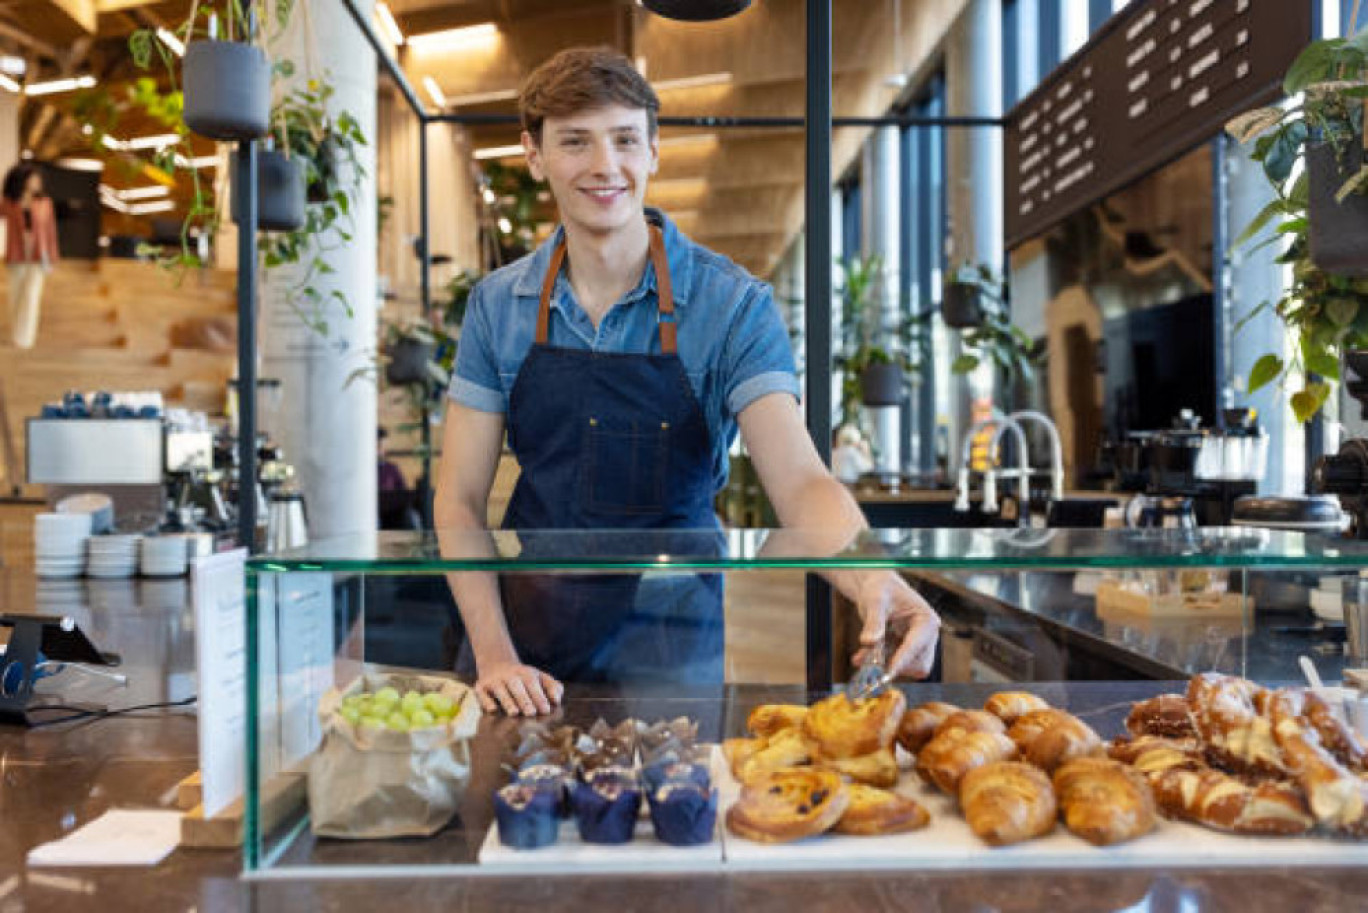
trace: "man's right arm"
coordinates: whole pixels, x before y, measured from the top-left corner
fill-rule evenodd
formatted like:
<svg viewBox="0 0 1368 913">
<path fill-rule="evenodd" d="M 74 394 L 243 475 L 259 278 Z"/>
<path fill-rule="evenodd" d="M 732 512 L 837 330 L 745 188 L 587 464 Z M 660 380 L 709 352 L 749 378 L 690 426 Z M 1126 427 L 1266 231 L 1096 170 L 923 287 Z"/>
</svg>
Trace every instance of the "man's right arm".
<svg viewBox="0 0 1368 913">
<path fill-rule="evenodd" d="M 449 399 L 445 418 L 442 457 L 437 469 L 434 514 L 437 534 L 443 555 L 466 553 L 473 547 L 474 534 L 485 529 L 488 498 L 497 471 L 504 435 L 504 415 L 500 412 L 484 412 Z M 449 573 L 448 580 L 470 640 L 479 672 L 475 690 L 487 712 L 500 708 L 510 715 L 547 713 L 559 702 L 563 689 L 559 682 L 534 668 L 522 665 L 509 635 L 500 600 L 496 575 L 485 572 Z"/>
</svg>

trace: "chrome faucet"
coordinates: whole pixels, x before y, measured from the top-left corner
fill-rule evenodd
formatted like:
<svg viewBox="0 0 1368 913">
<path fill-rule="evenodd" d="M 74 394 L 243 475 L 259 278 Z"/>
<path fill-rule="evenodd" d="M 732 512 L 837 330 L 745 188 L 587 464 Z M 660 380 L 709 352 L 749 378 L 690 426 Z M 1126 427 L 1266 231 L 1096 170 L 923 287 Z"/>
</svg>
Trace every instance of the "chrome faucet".
<svg viewBox="0 0 1368 913">
<path fill-rule="evenodd" d="M 996 513 L 999 508 L 997 497 L 997 476 L 1018 476 L 1022 502 L 1023 518 L 1029 505 L 1029 481 L 1030 471 L 1024 431 L 1018 421 L 995 408 L 988 417 L 977 422 L 967 431 L 963 440 L 961 461 L 957 482 L 957 495 L 954 508 L 962 513 L 970 509 L 970 483 L 972 443 L 976 434 L 989 425 L 998 425 L 990 445 L 988 457 L 989 468 L 984 472 L 984 497 L 981 510 L 986 514 Z M 1018 443 L 1019 467 L 1015 470 L 998 471 L 994 468 L 1000 439 L 1003 433 L 1008 430 L 1012 431 Z"/>
<path fill-rule="evenodd" d="M 1035 410 L 1020 410 L 1012 413 L 1009 417 L 1020 422 L 1028 420 L 1036 422 L 1044 427 L 1050 440 L 1051 458 L 1050 472 L 1052 485 L 1052 498 L 1056 501 L 1062 500 L 1064 495 L 1064 470 L 1061 439 L 1056 425 L 1049 416 Z"/>
</svg>

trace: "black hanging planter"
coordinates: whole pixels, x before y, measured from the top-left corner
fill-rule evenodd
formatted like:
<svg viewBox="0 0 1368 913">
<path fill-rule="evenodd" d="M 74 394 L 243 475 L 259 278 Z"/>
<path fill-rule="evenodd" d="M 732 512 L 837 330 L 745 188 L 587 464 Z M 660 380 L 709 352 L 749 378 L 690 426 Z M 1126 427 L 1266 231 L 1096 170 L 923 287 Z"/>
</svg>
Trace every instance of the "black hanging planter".
<svg viewBox="0 0 1368 913">
<path fill-rule="evenodd" d="M 390 360 L 386 367 L 386 378 L 389 384 L 398 386 L 423 382 L 429 378 L 428 366 L 435 353 L 435 344 L 411 338 L 402 338 L 392 345 L 388 352 Z"/>
<path fill-rule="evenodd" d="M 862 401 L 866 406 L 879 407 L 900 405 L 903 399 L 903 373 L 900 365 L 889 362 L 876 362 L 866 366 L 861 375 L 861 385 Z"/>
<path fill-rule="evenodd" d="M 258 185 L 257 189 L 258 229 L 272 231 L 295 231 L 305 224 L 305 204 L 306 194 L 304 161 L 298 156 L 286 157 L 283 153 L 272 149 L 259 149 L 258 154 Z M 233 184 L 231 215 L 236 223 L 240 220 L 240 205 L 237 185 Z M 236 154 L 232 173 L 236 174 Z"/>
<path fill-rule="evenodd" d="M 335 141 L 327 135 L 319 144 L 315 164 L 316 176 L 307 183 L 306 201 L 311 204 L 324 203 L 330 199 L 329 187 L 336 186 L 339 167 L 339 154 Z"/>
<path fill-rule="evenodd" d="M 960 282 L 949 282 L 944 286 L 941 310 L 943 319 L 948 327 L 956 329 L 967 329 L 981 326 L 986 318 L 982 304 L 983 291 L 979 286 Z"/>
<path fill-rule="evenodd" d="M 663 17 L 677 20 L 698 22 L 724 19 L 743 11 L 750 6 L 751 0 L 642 0 L 642 5 L 649 11 Z"/>
<path fill-rule="evenodd" d="M 248 140 L 264 136 L 268 129 L 270 113 L 270 65 L 263 50 L 256 45 L 229 41 L 203 40 L 192 42 L 187 46 L 183 62 L 183 116 L 188 127 L 198 135 L 221 141 Z"/>
<path fill-rule="evenodd" d="M 1309 177 L 1309 211 L 1308 215 L 1311 259 L 1318 268 L 1337 275 L 1360 278 L 1368 277 L 1368 196 L 1357 192 L 1348 194 L 1341 203 L 1336 201 L 1335 194 L 1346 181 L 1360 170 L 1364 162 L 1362 137 L 1353 137 L 1338 148 L 1327 142 L 1309 144 L 1306 152 Z"/>
</svg>

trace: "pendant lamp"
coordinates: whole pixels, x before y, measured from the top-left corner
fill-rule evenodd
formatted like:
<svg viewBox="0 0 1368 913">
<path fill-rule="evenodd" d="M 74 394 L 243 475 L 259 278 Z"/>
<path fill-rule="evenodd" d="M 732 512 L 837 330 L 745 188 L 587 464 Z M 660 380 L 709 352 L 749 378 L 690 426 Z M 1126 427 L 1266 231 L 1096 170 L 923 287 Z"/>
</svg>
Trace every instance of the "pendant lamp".
<svg viewBox="0 0 1368 913">
<path fill-rule="evenodd" d="M 678 20 L 699 22 L 724 19 L 741 12 L 749 7 L 751 0 L 639 0 L 640 4 L 649 11 L 663 17 Z"/>
</svg>

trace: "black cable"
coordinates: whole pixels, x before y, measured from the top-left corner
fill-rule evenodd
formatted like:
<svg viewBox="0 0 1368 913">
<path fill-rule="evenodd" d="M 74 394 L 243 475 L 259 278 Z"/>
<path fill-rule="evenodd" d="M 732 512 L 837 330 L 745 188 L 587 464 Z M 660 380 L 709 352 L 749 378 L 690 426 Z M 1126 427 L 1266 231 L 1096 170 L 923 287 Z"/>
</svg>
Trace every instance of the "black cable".
<svg viewBox="0 0 1368 913">
<path fill-rule="evenodd" d="M 192 695 L 179 701 L 175 701 L 137 705 L 116 709 L 92 710 L 64 704 L 46 704 L 30 708 L 31 714 L 55 710 L 76 711 L 68 715 L 49 720 L 34 721 L 30 724 L 30 728 L 44 727 L 72 721 L 85 720 L 93 722 L 102 719 L 143 711 L 175 708 L 188 706 L 197 702 L 197 695 Z"/>
</svg>

